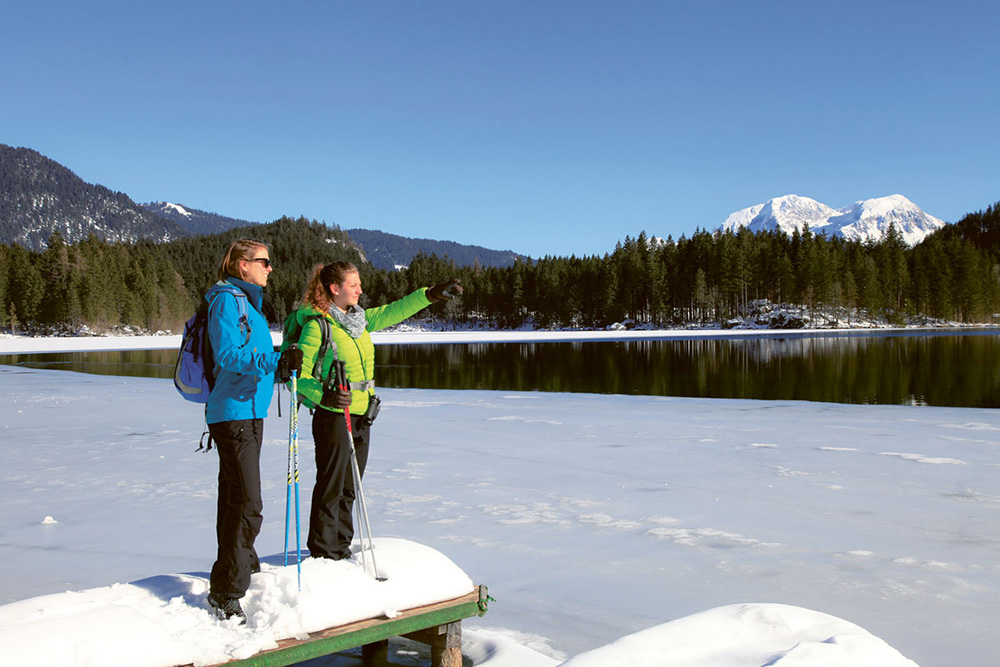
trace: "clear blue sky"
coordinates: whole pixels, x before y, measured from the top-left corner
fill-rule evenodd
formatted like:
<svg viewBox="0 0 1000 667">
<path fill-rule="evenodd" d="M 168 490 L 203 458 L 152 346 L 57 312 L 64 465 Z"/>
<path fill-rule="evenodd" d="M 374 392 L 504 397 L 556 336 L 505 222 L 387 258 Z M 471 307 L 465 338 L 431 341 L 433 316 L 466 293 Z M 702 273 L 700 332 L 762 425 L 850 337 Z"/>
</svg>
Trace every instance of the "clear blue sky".
<svg viewBox="0 0 1000 667">
<path fill-rule="evenodd" d="M 541 256 L 604 255 L 627 235 L 689 236 L 698 228 L 714 229 L 732 212 L 788 193 L 811 197 L 836 208 L 887 194 L 904 194 L 929 213 L 951 223 L 1000 199 L 1000 2 L 990 1 L 824 1 L 432 0 L 169 2 L 35 0 L 7 4 L 0 19 L 0 143 L 31 148 L 67 166 L 85 180 L 124 192 L 137 202 L 165 200 L 256 222 L 301 215 L 345 228 L 364 227 L 410 236 L 444 239 Z"/>
</svg>

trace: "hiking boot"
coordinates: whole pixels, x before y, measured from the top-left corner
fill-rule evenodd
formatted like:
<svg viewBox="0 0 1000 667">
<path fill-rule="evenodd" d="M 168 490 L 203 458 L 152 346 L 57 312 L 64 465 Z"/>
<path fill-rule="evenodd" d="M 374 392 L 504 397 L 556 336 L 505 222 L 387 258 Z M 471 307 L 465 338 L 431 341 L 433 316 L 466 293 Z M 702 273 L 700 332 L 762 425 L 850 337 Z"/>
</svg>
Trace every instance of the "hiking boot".
<svg viewBox="0 0 1000 667">
<path fill-rule="evenodd" d="M 216 598 L 213 594 L 209 594 L 206 599 L 219 620 L 227 620 L 236 616 L 240 625 L 246 624 L 247 618 L 237 598 L 225 599 Z"/>
</svg>

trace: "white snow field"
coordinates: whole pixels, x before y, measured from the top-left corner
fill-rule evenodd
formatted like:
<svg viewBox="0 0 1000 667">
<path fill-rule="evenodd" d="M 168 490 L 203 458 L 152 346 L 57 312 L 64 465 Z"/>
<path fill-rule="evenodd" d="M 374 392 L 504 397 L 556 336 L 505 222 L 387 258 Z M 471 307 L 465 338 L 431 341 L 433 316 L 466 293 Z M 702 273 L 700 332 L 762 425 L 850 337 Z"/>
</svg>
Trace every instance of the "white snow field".
<svg viewBox="0 0 1000 667">
<path fill-rule="evenodd" d="M 214 556 L 216 454 L 195 451 L 203 428 L 202 409 L 179 398 L 169 380 L 114 377 L 0 366 L 0 663 L 24 665 L 145 665 L 204 664 L 239 657 L 317 624 L 386 613 L 486 583 L 494 599 L 485 617 L 465 620 L 465 654 L 475 665 L 532 667 L 608 665 L 717 667 L 812 666 L 944 667 L 993 664 L 1000 609 L 995 600 L 1000 581 L 1000 417 L 996 410 L 578 394 L 385 389 L 364 487 L 378 554 L 394 572 L 388 586 L 372 582 L 357 563 L 304 563 L 302 593 L 296 591 L 294 566 L 282 567 L 288 440 L 288 392 L 281 392 L 266 423 L 263 455 L 265 522 L 257 544 L 265 563 L 244 603 L 251 620 L 245 629 L 213 620 L 205 607 L 206 577 Z M 307 517 L 313 465 L 308 412 L 302 412 L 300 429 L 301 513 Z M 350 656 L 312 661 L 313 665 L 356 665 Z"/>
</svg>

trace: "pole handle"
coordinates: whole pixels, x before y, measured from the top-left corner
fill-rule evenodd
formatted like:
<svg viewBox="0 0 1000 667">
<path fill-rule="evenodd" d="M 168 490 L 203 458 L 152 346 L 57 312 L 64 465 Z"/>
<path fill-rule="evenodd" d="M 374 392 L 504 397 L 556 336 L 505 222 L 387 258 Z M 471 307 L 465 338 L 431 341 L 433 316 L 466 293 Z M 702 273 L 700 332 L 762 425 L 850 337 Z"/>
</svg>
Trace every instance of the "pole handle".
<svg viewBox="0 0 1000 667">
<path fill-rule="evenodd" d="M 346 367 L 346 363 L 340 359 L 334 361 L 335 382 L 341 389 L 345 389 L 348 387 Z"/>
</svg>

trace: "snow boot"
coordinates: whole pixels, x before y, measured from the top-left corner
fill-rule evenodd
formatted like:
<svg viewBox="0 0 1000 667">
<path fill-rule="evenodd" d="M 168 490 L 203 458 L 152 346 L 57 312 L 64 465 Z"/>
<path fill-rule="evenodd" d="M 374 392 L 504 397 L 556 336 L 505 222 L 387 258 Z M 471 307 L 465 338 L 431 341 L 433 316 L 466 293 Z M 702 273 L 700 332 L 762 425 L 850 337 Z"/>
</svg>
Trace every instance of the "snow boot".
<svg viewBox="0 0 1000 667">
<path fill-rule="evenodd" d="M 237 598 L 225 599 L 216 598 L 212 593 L 207 596 L 208 603 L 214 611 L 219 620 L 227 620 L 236 616 L 240 625 L 245 625 L 248 619 Z"/>
</svg>

